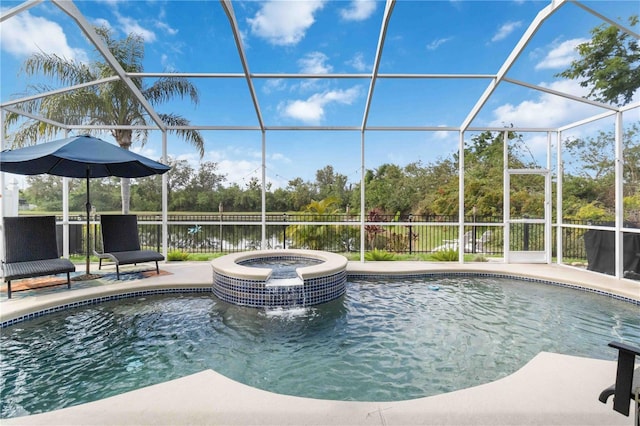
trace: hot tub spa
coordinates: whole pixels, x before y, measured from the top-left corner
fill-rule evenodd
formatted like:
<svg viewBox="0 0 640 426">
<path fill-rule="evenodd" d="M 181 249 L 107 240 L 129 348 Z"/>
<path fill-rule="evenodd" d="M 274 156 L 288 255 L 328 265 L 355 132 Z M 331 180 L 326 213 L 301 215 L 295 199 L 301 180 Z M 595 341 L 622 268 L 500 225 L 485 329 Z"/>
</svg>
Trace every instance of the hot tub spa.
<svg viewBox="0 0 640 426">
<path fill-rule="evenodd" d="M 346 271 L 347 261 L 345 257 L 330 252 L 287 249 L 289 250 L 264 250 L 231 254 L 215 259 L 211 262 L 213 270 L 213 293 L 220 299 L 233 304 L 259 308 L 300 307 L 322 304 L 341 297 L 345 293 L 347 276 Z M 280 273 L 276 269 L 283 263 L 289 263 L 290 272 Z"/>
</svg>

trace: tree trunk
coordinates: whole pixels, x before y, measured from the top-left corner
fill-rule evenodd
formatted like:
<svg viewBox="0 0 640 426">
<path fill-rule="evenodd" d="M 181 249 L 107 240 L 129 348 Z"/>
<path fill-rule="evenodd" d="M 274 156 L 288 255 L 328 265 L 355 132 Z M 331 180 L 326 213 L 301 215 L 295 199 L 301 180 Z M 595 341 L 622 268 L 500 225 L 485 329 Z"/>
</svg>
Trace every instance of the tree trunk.
<svg viewBox="0 0 640 426">
<path fill-rule="evenodd" d="M 121 178 L 121 187 L 122 209 L 122 214 L 129 214 L 130 208 L 130 178 Z"/>
<path fill-rule="evenodd" d="M 130 149 L 132 142 L 132 131 L 128 129 L 117 129 L 112 131 L 112 134 L 121 148 L 128 150 Z M 128 214 L 130 210 L 130 178 L 121 178 L 121 188 L 122 210 L 122 214 Z"/>
</svg>

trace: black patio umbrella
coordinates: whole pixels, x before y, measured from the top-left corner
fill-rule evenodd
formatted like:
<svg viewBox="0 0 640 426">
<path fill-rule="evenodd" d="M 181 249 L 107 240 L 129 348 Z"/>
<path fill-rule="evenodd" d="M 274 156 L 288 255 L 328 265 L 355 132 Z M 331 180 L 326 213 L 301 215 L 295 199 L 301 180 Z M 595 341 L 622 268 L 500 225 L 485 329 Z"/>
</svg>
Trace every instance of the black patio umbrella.
<svg viewBox="0 0 640 426">
<path fill-rule="evenodd" d="M 86 178 L 87 247 L 86 272 L 89 275 L 90 253 L 90 214 L 91 206 L 90 201 L 89 178 L 115 177 L 136 178 L 165 173 L 170 167 L 100 139 L 87 135 L 81 135 L 41 144 L 12 150 L 7 150 L 0 152 L 0 171 L 23 175 L 32 175 L 47 174 L 66 177 L 79 178 Z"/>
</svg>

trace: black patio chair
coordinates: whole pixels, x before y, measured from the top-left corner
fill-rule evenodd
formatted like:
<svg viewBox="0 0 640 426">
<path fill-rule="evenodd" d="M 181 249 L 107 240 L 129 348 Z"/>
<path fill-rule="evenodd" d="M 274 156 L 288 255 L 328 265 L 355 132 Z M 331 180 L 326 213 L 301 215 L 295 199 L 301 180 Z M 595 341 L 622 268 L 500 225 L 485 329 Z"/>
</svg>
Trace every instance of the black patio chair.
<svg viewBox="0 0 640 426">
<path fill-rule="evenodd" d="M 117 275 L 117 279 L 120 280 L 119 267 L 121 265 L 143 263 L 148 262 L 155 262 L 157 274 L 159 270 L 158 262 L 165 260 L 164 256 L 156 251 L 150 250 L 141 250 L 138 232 L 137 215 L 101 215 L 101 230 L 103 245 L 103 253 L 94 252 L 99 258 L 99 270 L 102 265 L 102 260 L 107 259 L 115 262 Z"/>
<path fill-rule="evenodd" d="M 17 217 L 4 217 L 5 258 L 2 262 L 3 275 L 8 287 L 8 298 L 12 297 L 11 280 L 50 275 L 67 273 L 67 287 L 70 288 L 70 273 L 76 270 L 75 265 L 68 259 L 60 258 L 56 238 L 56 225 L 54 216 L 21 216 Z"/>
<path fill-rule="evenodd" d="M 624 343 L 615 342 L 611 342 L 608 346 L 618 349 L 618 358 L 616 378 L 615 383 L 601 392 L 598 399 L 605 404 L 610 396 L 614 395 L 613 406 L 614 411 L 618 412 L 629 417 L 630 408 L 629 399 L 635 402 L 635 425 L 640 426 L 640 367 L 635 368 L 635 360 L 636 356 L 640 356 L 640 349 Z"/>
</svg>

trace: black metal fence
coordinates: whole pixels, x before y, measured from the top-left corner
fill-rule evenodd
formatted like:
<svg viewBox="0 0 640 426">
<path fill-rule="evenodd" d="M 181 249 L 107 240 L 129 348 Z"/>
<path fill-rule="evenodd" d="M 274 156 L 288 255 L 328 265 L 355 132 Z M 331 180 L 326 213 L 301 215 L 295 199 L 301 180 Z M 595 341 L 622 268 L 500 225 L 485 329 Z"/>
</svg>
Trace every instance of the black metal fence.
<svg viewBox="0 0 640 426">
<path fill-rule="evenodd" d="M 361 239 L 361 217 L 347 214 L 321 215 L 300 213 L 290 214 L 266 214 L 265 240 L 267 248 L 294 248 L 317 249 L 341 253 L 360 252 L 362 240 L 367 251 L 376 249 L 403 254 L 430 253 L 447 249 L 457 250 L 460 242 L 458 216 L 377 215 L 374 221 L 366 221 L 364 227 L 365 236 Z M 189 253 L 222 253 L 246 251 L 260 248 L 262 239 L 261 215 L 251 214 L 213 214 L 185 215 L 168 216 L 168 250 Z M 502 256 L 504 249 L 504 228 L 500 217 L 466 217 L 462 240 L 466 253 L 490 256 Z M 524 251 L 544 251 L 544 225 L 537 223 L 516 223 L 510 225 L 509 246 L 511 250 Z M 586 229 L 577 227 L 552 227 L 552 242 L 556 239 L 556 233 L 561 229 L 563 245 L 563 259 L 587 260 L 585 245 L 582 237 Z M 138 215 L 139 237 L 143 247 L 161 251 L 162 241 L 161 215 Z M 76 254 L 85 253 L 86 229 L 83 216 L 72 216 L 70 220 L 70 252 Z M 101 242 L 98 216 L 92 218 L 92 246 L 101 251 Z M 567 224 L 606 226 L 610 224 L 573 221 L 566 221 Z M 556 256 L 556 245 L 552 243 L 552 254 Z M 61 252 L 62 238 L 58 245 Z"/>
</svg>

